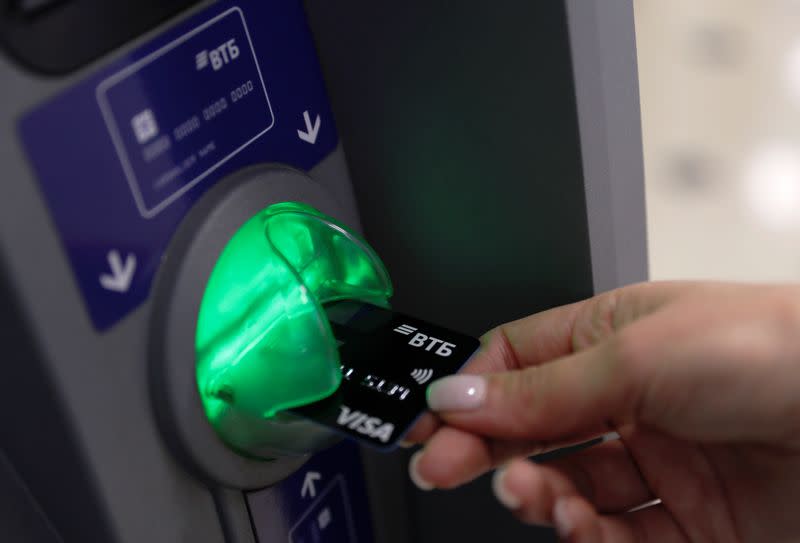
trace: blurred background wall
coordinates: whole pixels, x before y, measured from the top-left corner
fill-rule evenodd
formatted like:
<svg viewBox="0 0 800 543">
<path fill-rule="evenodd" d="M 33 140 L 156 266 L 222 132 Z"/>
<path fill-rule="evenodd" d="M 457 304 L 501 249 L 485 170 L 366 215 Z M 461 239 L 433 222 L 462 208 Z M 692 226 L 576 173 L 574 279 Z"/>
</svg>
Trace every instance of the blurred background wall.
<svg viewBox="0 0 800 543">
<path fill-rule="evenodd" d="M 635 0 L 644 138 L 651 278 L 708 278 L 767 281 L 800 280 L 800 31 L 800 0 Z"/>
</svg>

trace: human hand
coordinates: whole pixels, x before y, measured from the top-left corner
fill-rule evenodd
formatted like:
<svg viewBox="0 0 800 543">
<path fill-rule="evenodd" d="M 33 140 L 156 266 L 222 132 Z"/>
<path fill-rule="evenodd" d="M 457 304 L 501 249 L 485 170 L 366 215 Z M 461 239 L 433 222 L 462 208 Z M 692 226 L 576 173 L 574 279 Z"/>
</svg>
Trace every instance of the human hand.
<svg viewBox="0 0 800 543">
<path fill-rule="evenodd" d="M 463 374 L 439 380 L 429 388 L 429 405 L 439 418 L 427 414 L 408 438 L 426 445 L 411 461 L 411 476 L 421 488 L 454 488 L 501 464 L 493 485 L 499 500 L 524 522 L 555 525 L 562 538 L 574 542 L 679 541 L 800 541 L 800 362 L 800 287 L 735 285 L 711 283 L 649 283 L 629 287 L 503 325 L 484 336 L 482 347 Z M 563 444 L 580 442 L 610 431 L 619 432 L 621 438 L 545 464 L 534 464 L 523 457 Z M 661 503 L 633 512 L 629 511 L 656 498 Z"/>
</svg>

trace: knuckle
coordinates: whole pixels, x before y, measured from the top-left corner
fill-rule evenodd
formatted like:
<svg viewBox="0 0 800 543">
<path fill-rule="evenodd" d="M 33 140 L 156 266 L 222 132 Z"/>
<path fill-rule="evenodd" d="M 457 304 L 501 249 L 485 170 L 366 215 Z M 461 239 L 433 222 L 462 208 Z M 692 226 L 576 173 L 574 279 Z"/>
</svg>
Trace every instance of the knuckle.
<svg viewBox="0 0 800 543">
<path fill-rule="evenodd" d="M 800 395 L 795 393 L 800 387 L 800 329 L 800 303 L 797 296 L 783 296 L 773 304 L 776 335 L 770 342 L 770 351 L 767 356 L 775 366 L 774 374 L 781 375 L 780 382 L 774 384 L 775 392 L 773 399 L 783 398 L 779 403 L 779 419 L 787 422 L 788 438 L 790 443 L 800 446 Z"/>
<path fill-rule="evenodd" d="M 512 513 L 517 520 L 525 524 L 532 525 L 546 525 L 552 523 L 551 517 L 549 513 L 545 508 L 543 503 L 535 502 L 531 502 L 529 503 L 525 503 L 519 508 L 513 511 Z"/>
<path fill-rule="evenodd" d="M 773 315 L 776 329 L 780 335 L 780 342 L 783 348 L 789 347 L 794 355 L 800 354 L 800 302 L 797 297 L 789 296 L 779 296 L 773 304 Z"/>
<path fill-rule="evenodd" d="M 618 364 L 618 369 L 629 375 L 633 375 L 641 371 L 644 365 L 649 359 L 649 347 L 644 337 L 633 332 L 626 332 L 619 336 L 616 346 L 616 360 Z"/>
<path fill-rule="evenodd" d="M 542 421 L 542 401 L 543 395 L 540 391 L 544 390 L 546 378 L 546 373 L 539 367 L 532 367 L 509 375 L 504 381 L 504 385 L 501 393 L 506 401 L 512 401 L 511 411 L 517 419 L 521 431 L 529 430 L 538 426 Z"/>
<path fill-rule="evenodd" d="M 492 372 L 496 372 L 519 369 L 521 367 L 517 356 L 510 342 L 503 326 L 498 326 L 485 334 L 480 338 L 481 346 L 479 352 L 482 361 L 480 365 L 484 371 Z"/>
<path fill-rule="evenodd" d="M 621 377 L 627 377 L 634 373 L 639 371 L 646 357 L 644 354 L 645 347 L 639 335 L 629 330 L 624 330 L 619 333 L 609 340 L 608 361 L 608 367 L 617 375 Z"/>
<path fill-rule="evenodd" d="M 501 326 L 497 328 L 493 338 L 497 355 L 499 367 L 512 370 L 519 369 L 523 367 L 516 352 L 513 347 L 505 328 Z"/>
<path fill-rule="evenodd" d="M 615 329 L 615 323 L 620 291 L 614 290 L 602 294 L 594 298 L 586 309 L 579 317 L 573 329 L 571 340 L 573 351 L 579 351 L 595 344 L 613 334 Z"/>
<path fill-rule="evenodd" d="M 646 387 L 652 386 L 656 381 L 655 375 L 647 375 L 651 368 L 649 352 L 650 347 L 642 336 L 631 330 L 624 329 L 609 341 L 606 364 L 601 364 L 601 370 L 607 374 L 600 376 L 600 380 L 617 388 L 616 395 L 627 408 L 622 411 L 633 418 L 641 417 L 647 395 Z"/>
</svg>

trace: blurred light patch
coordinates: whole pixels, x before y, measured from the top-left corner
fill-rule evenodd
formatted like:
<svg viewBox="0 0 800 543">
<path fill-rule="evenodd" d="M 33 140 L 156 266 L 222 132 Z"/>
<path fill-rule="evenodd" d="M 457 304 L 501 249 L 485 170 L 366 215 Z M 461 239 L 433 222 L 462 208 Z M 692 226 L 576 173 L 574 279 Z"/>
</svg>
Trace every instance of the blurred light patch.
<svg viewBox="0 0 800 543">
<path fill-rule="evenodd" d="M 762 226 L 774 230 L 787 230 L 800 228 L 800 147 L 787 143 L 777 143 L 759 148 L 752 156 L 746 166 L 743 191 L 745 202 L 755 218 Z"/>
<path fill-rule="evenodd" d="M 784 73 L 784 77 L 788 93 L 795 102 L 797 106 L 800 106 L 800 40 L 797 40 L 788 47 L 785 60 Z"/>
<path fill-rule="evenodd" d="M 729 25 L 722 21 L 714 21 L 701 24 L 694 28 L 690 38 L 691 62 L 710 69 L 723 69 L 736 68 L 741 64 L 746 46 L 744 37 L 739 29 Z"/>
</svg>

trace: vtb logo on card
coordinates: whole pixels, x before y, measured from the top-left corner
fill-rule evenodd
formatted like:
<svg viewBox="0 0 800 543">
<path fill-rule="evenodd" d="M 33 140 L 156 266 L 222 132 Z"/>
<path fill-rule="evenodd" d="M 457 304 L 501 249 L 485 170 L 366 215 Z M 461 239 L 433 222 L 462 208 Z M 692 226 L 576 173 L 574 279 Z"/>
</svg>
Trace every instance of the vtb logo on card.
<svg viewBox="0 0 800 543">
<path fill-rule="evenodd" d="M 343 301 L 328 305 L 325 309 L 338 344 L 343 378 L 339 389 L 331 396 L 310 405 L 290 410 L 295 413 L 380 449 L 392 448 L 405 434 L 426 408 L 425 392 L 428 382 L 457 372 L 479 347 L 477 339 L 390 310 L 359 302 Z"/>
<path fill-rule="evenodd" d="M 430 351 L 438 345 L 438 348 L 434 351 L 437 356 L 448 357 L 452 355 L 454 346 L 456 348 L 456 344 L 447 342 L 441 339 L 418 332 L 416 328 L 406 324 L 402 324 L 393 330 L 398 333 L 407 336 L 414 334 L 410 339 L 408 345 L 415 347 L 424 347 L 425 351 Z"/>
</svg>

